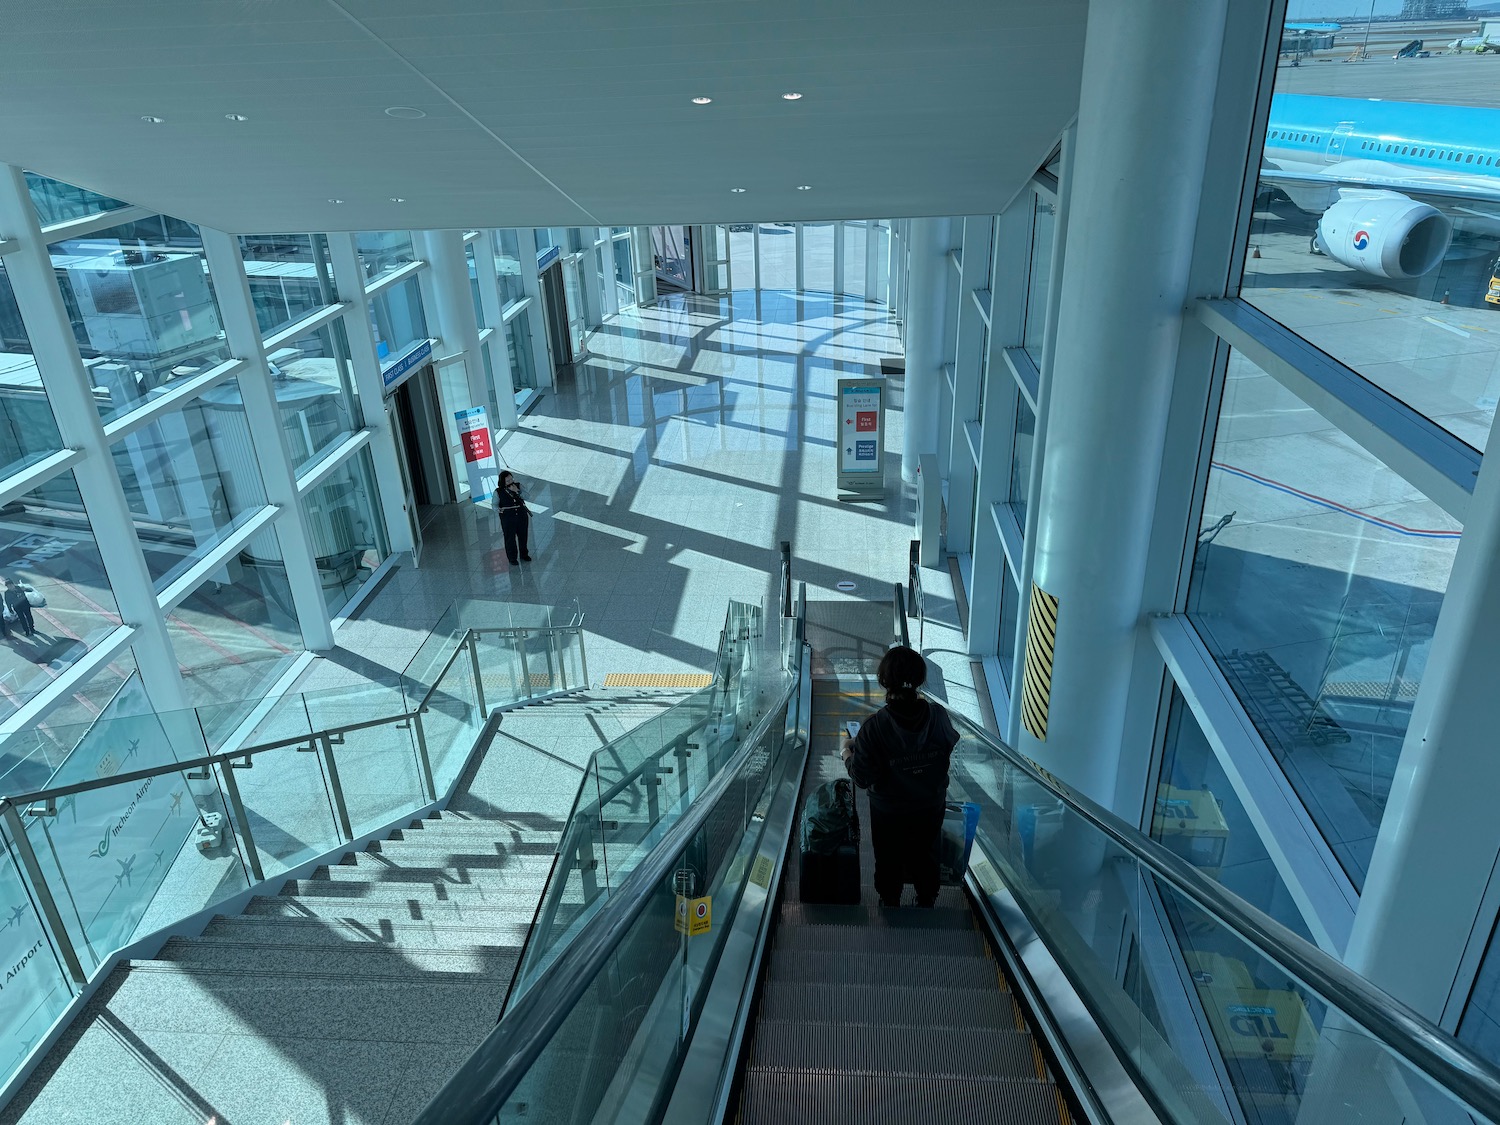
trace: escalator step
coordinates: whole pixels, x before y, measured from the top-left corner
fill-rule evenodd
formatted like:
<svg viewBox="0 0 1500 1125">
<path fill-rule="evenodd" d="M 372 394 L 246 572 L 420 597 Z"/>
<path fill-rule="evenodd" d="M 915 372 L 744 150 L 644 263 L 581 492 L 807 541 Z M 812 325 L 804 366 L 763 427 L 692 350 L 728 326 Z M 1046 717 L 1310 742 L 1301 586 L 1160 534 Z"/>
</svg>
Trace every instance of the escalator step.
<svg viewBox="0 0 1500 1125">
<path fill-rule="evenodd" d="M 788 950 L 771 959 L 766 980 L 835 984 L 887 984 L 900 987 L 925 988 L 959 988 L 1004 989 L 996 964 L 986 958 L 945 956 L 912 956 L 876 953 L 853 957 L 841 952 Z"/>
<path fill-rule="evenodd" d="M 885 910 L 868 901 L 856 906 L 836 906 L 785 901 L 780 908 L 780 927 L 787 928 L 799 926 L 862 926 L 879 929 L 884 928 L 914 929 L 926 931 L 945 930 L 976 932 L 972 912 L 967 905 L 940 905 L 930 909 L 908 908 Z M 866 890 L 865 898 L 873 901 L 873 892 Z"/>
<path fill-rule="evenodd" d="M 988 949 L 981 935 L 971 927 L 967 929 L 942 928 L 938 929 L 883 927 L 860 925 L 814 925 L 792 926 L 781 925 L 776 932 L 775 951 L 812 950 L 839 951 L 862 956 L 871 953 L 903 954 L 913 956 L 941 955 L 952 956 L 985 957 Z"/>
<path fill-rule="evenodd" d="M 986 988 L 908 988 L 885 985 L 842 985 L 795 982 L 767 982 L 761 996 L 760 1019 L 825 1023 L 902 1024 L 912 1026 L 979 1027 L 1008 1030 L 1022 1027 L 1014 1000 L 1008 993 Z"/>
<path fill-rule="evenodd" d="M 1069 1120 L 1060 1095 L 1051 1082 L 1024 1079 L 968 1078 L 964 1080 L 832 1075 L 805 1073 L 752 1073 L 745 1076 L 739 1125 L 786 1125 L 811 1121 L 823 1125 L 907 1125 L 914 1121 L 939 1121 L 947 1125 L 1065 1125 Z"/>
<path fill-rule="evenodd" d="M 1039 1061 L 1029 1032 L 1015 1029 L 910 1027 L 873 1024 L 817 1024 L 760 1019 L 757 1025 L 748 1068 L 757 1071 L 809 1070 L 835 1073 L 917 1077 L 921 1076 L 1040 1078 Z"/>
</svg>

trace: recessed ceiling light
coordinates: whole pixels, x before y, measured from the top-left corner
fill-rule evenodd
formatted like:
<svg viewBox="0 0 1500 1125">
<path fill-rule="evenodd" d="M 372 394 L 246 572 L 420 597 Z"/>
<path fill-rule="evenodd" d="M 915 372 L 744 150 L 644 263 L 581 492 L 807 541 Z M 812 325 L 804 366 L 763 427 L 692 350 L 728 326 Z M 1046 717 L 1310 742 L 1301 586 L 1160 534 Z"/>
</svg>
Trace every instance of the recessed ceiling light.
<svg viewBox="0 0 1500 1125">
<path fill-rule="evenodd" d="M 344 203 L 344 200 L 340 198 L 329 198 L 327 201 L 332 204 L 340 204 Z"/>
<path fill-rule="evenodd" d="M 393 106 L 385 109 L 386 114 L 395 118 L 404 119 L 418 119 L 423 118 L 428 115 L 422 110 L 415 107 L 405 106 Z"/>
<path fill-rule="evenodd" d="M 734 187 L 729 190 L 734 193 L 744 193 L 747 189 L 740 187 Z"/>
<path fill-rule="evenodd" d="M 803 94 L 796 92 L 788 92 L 782 94 L 781 96 L 784 100 L 793 101 L 803 99 Z"/>
<path fill-rule="evenodd" d="M 142 122 L 154 124 L 164 123 L 165 119 L 159 116 L 147 115 L 143 115 L 140 119 Z"/>
<path fill-rule="evenodd" d="M 226 120 L 234 122 L 245 122 L 249 120 L 248 116 L 236 113 L 229 113 L 225 115 Z"/>
<path fill-rule="evenodd" d="M 811 190 L 811 185 L 799 185 L 796 190 L 802 191 L 806 191 Z"/>
<path fill-rule="evenodd" d="M 405 202 L 405 197 L 389 197 L 390 202 L 399 204 Z"/>
<path fill-rule="evenodd" d="M 704 96 L 699 96 L 691 99 L 694 104 L 702 105 L 706 105 L 712 102 L 711 98 Z"/>
</svg>

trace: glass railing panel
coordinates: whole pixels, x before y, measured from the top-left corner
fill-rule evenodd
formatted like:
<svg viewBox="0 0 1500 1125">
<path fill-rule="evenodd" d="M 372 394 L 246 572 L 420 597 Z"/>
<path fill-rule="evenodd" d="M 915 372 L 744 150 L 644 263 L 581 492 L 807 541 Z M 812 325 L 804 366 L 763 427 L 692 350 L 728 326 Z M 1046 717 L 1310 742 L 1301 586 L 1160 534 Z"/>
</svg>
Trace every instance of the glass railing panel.
<svg viewBox="0 0 1500 1125">
<path fill-rule="evenodd" d="M 0 958 L 7 967 L 0 1013 L 0 1048 L 5 1058 L 18 1063 L 40 1039 L 73 997 L 71 984 L 41 919 L 34 897 L 22 878 L 12 851 L 13 845 L 5 839 L 6 853 L 0 857 L 0 906 L 5 912 L 5 920 L 0 930 Z"/>
<path fill-rule="evenodd" d="M 495 1118 L 499 1122 L 539 1120 L 554 1125 L 595 1125 L 626 1120 L 654 1120 L 664 1107 L 702 1011 L 706 987 L 731 930 L 726 921 L 733 916 L 754 866 L 752 860 L 760 842 L 770 785 L 780 781 L 791 764 L 784 736 L 784 707 L 763 741 L 765 753 L 752 755 L 672 866 L 678 878 L 657 885 L 623 939 Z M 676 920 L 696 913 L 690 900 L 708 899 L 708 931 L 690 934 Z"/>
<path fill-rule="evenodd" d="M 528 699 L 527 680 L 521 657 L 521 648 L 515 637 L 506 632 L 494 631 L 475 633 L 475 643 L 487 710 Z"/>
<path fill-rule="evenodd" d="M 592 762 L 586 770 L 574 808 L 558 846 L 556 863 L 539 905 L 534 926 L 516 973 L 513 998 L 521 993 L 552 958 L 555 951 L 607 894 L 604 844 L 598 815 L 601 787 L 597 768 Z"/>
<path fill-rule="evenodd" d="M 382 724 L 348 731 L 340 742 L 332 742 L 331 749 L 354 838 L 377 831 L 400 817 L 402 813 L 426 805 L 429 800 L 411 724 L 403 722 Z"/>
<path fill-rule="evenodd" d="M 461 619 L 459 607 L 455 605 L 445 611 L 408 663 L 403 673 L 408 708 L 415 708 L 435 684 L 449 663 L 454 660 L 470 625 Z"/>
<path fill-rule="evenodd" d="M 417 748 L 419 755 L 424 748 L 431 766 L 437 792 L 441 794 L 455 781 L 484 724 L 484 718 L 481 714 L 470 651 L 462 651 L 439 679 L 429 697 L 427 706 L 418 717 L 415 728 L 419 741 Z"/>
<path fill-rule="evenodd" d="M 307 742 L 259 752 L 252 757 L 250 768 L 233 770 L 234 776 L 265 878 L 273 878 L 341 844 L 344 839 L 336 814 L 334 797 L 328 785 L 322 751 L 312 739 Z"/>
</svg>

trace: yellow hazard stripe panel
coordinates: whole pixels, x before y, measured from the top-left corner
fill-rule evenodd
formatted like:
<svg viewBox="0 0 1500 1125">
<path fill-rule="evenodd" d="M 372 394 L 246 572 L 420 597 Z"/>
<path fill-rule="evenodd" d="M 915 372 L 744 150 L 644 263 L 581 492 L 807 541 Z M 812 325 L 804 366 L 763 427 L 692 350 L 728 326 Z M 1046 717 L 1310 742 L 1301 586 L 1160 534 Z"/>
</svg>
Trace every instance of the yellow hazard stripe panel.
<svg viewBox="0 0 1500 1125">
<path fill-rule="evenodd" d="M 708 673 L 667 674 L 655 673 L 611 673 L 604 678 L 603 686 L 607 688 L 701 688 L 713 684 L 713 675 Z"/>
<path fill-rule="evenodd" d="M 1028 622 L 1024 670 L 1021 716 L 1024 728 L 1038 740 L 1045 741 L 1049 718 L 1051 686 L 1060 600 L 1033 583 Z"/>
</svg>

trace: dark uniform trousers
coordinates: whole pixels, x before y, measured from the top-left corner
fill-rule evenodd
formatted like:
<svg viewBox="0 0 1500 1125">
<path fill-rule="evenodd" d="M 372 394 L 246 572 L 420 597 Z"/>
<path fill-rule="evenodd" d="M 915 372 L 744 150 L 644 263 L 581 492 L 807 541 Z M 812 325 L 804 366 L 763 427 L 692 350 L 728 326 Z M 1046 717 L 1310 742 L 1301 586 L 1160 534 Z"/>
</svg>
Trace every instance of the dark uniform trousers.
<svg viewBox="0 0 1500 1125">
<path fill-rule="evenodd" d="M 874 855 L 874 885 L 882 904 L 898 905 L 905 882 L 914 885 L 919 906 L 934 905 L 940 886 L 939 850 L 945 806 L 907 808 L 886 806 L 872 800 L 870 804 L 871 842 Z"/>
</svg>

